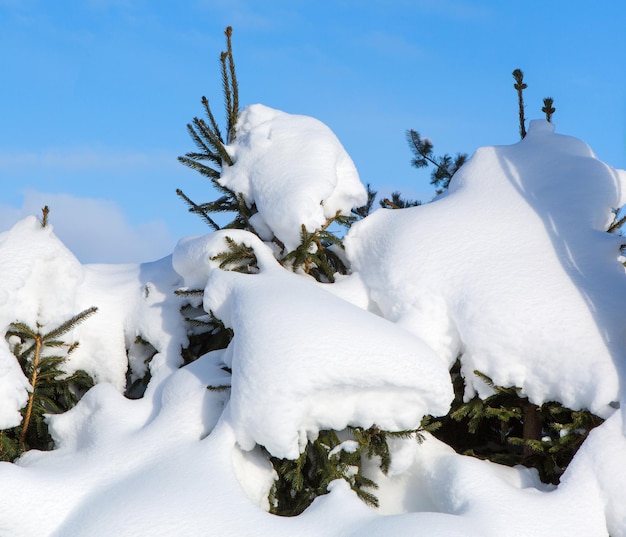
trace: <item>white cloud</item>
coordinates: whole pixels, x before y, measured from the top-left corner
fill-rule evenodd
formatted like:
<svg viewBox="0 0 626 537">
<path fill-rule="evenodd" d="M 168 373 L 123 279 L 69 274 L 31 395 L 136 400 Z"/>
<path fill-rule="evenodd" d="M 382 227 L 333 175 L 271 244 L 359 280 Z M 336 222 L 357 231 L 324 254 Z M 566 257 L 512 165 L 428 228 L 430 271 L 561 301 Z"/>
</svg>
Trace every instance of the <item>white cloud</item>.
<svg viewBox="0 0 626 537">
<path fill-rule="evenodd" d="M 157 169 L 165 165 L 175 164 L 175 158 L 168 154 L 152 154 L 136 152 L 119 153 L 114 151 L 93 149 L 88 147 L 61 149 L 48 149 L 40 151 L 26 152 L 0 152 L 0 171 L 16 173 L 32 172 L 33 169 L 38 169 L 62 171 L 87 171 L 96 169 L 102 171 L 115 171 L 133 169 L 138 169 L 148 166 Z"/>
<path fill-rule="evenodd" d="M 132 225 L 118 204 L 108 200 L 89 198 L 81 198 L 67 194 L 50 194 L 31 190 L 25 192 L 22 207 L 0 205 L 0 230 L 9 229 L 16 221 L 29 215 L 40 216 L 42 207 L 46 205 L 50 208 L 49 222 L 53 225 L 54 232 L 82 263 L 130 263 L 151 261 L 166 256 L 172 251 L 176 241 L 163 221 L 155 220 Z"/>
</svg>

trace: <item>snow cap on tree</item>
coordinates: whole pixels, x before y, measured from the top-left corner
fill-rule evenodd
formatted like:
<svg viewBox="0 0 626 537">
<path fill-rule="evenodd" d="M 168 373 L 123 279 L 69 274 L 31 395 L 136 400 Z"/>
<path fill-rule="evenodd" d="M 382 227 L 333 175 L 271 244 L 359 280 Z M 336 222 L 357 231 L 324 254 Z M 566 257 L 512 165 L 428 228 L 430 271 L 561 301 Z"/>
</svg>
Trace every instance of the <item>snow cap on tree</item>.
<svg viewBox="0 0 626 537">
<path fill-rule="evenodd" d="M 623 305 L 626 301 L 626 282 L 622 265 L 618 262 L 620 238 L 605 232 L 612 218 L 612 209 L 624 204 L 626 174 L 599 161 L 584 142 L 571 137 L 554 134 L 554 126 L 543 120 L 532 121 L 525 139 L 511 146 L 481 148 L 457 173 L 448 193 L 433 203 L 400 211 L 381 210 L 353 226 L 345 240 L 347 255 L 384 315 L 424 339 L 451 364 L 461 352 L 462 370 L 471 394 L 489 395 L 491 389 L 472 372 L 477 369 L 500 386 L 518 386 L 536 405 L 554 399 L 573 409 L 584 408 L 605 417 L 611 413 L 618 397 L 619 373 L 626 384 L 626 322 Z"/>
<path fill-rule="evenodd" d="M 361 183 L 353 162 L 333 132 L 320 121 L 308 116 L 290 114 L 257 104 L 242 109 L 236 128 L 237 136 L 234 142 L 226 148 L 235 164 L 223 168 L 219 182 L 233 191 L 242 194 L 248 206 L 255 204 L 258 211 L 250 221 L 263 239 L 271 239 L 270 231 L 283 243 L 289 252 L 299 245 L 302 224 L 311 233 L 339 212 L 348 216 L 352 208 L 364 205 L 367 200 L 367 192 Z"/>
</svg>

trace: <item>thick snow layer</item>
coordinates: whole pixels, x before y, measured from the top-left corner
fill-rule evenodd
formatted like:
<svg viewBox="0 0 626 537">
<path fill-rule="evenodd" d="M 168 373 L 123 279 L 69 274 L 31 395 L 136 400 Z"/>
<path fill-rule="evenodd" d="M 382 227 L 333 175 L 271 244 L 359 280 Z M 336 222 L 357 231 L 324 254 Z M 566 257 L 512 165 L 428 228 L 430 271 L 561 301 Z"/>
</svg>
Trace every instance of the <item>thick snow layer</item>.
<svg viewBox="0 0 626 537">
<path fill-rule="evenodd" d="M 183 242 L 183 252 L 207 252 L 193 260 L 190 283 L 197 284 L 197 269 L 205 265 L 207 272 L 204 306 L 234 331 L 229 365 L 232 369 L 231 414 L 239 445 L 248 451 L 258 444 L 264 446 L 273 456 L 296 459 L 309 439 L 315 439 L 320 429 L 343 430 L 348 425 L 368 427 L 375 425 L 383 429 L 395 431 L 418 428 L 425 414 L 444 415 L 453 397 L 447 366 L 431 349 L 409 333 L 386 321 L 332 295 L 308 279 L 288 272 L 276 262 L 270 249 L 255 236 L 246 232 L 221 231 L 205 237 Z M 221 270 L 209 261 L 212 255 L 227 248 L 226 235 L 255 249 L 260 266 L 260 274 L 244 274 Z M 185 276 L 179 257 L 190 260 L 188 255 L 175 254 L 176 268 Z"/>
<path fill-rule="evenodd" d="M 359 179 L 355 166 L 343 147 L 331 130 L 318 120 L 307 116 L 290 114 L 258 104 L 247 107 L 241 112 L 237 126 L 237 137 L 234 143 L 227 148 L 234 161 L 234 166 L 223 168 L 220 183 L 237 193 L 241 193 L 249 206 L 255 203 L 259 213 L 254 218 L 253 224 L 261 235 L 267 227 L 283 243 L 288 251 L 294 250 L 299 244 L 302 224 L 310 233 L 319 228 L 338 212 L 349 216 L 351 208 L 364 205 L 367 200 L 367 194 Z M 271 239 L 271 235 L 263 238 Z"/>
<path fill-rule="evenodd" d="M 625 323 L 626 284 L 623 267 L 618 261 L 620 238 L 605 232 L 613 209 L 624 202 L 626 175 L 597 160 L 587 145 L 574 138 L 554 134 L 552 124 L 534 120 L 525 139 L 513 146 L 481 148 L 454 177 L 447 195 L 430 204 L 402 210 L 380 210 L 352 227 L 345 241 L 347 254 L 383 315 L 425 340 L 450 363 L 462 354 L 462 370 L 470 387 L 485 395 L 489 388 L 472 373 L 476 369 L 492 378 L 497 385 L 518 386 L 537 404 L 556 399 L 571 408 L 587 408 L 605 417 L 613 411 L 608 404 L 618 399 L 618 371 L 624 376 L 626 359 Z"/>
<path fill-rule="evenodd" d="M 583 142 L 553 134 L 549 125 L 535 122 L 524 141 L 511 147 L 482 148 L 455 177 L 449 194 L 430 205 L 401 211 L 379 211 L 354 227 L 347 240 L 348 252 L 358 272 L 325 286 L 279 267 L 269 246 L 248 233 L 234 230 L 181 240 L 172 257 L 140 265 L 80 265 L 48 228 L 30 217 L 0 236 L 0 329 L 17 320 L 53 327 L 87 307 L 98 306 L 98 313 L 67 336 L 81 344 L 68 365 L 88 369 L 98 382 L 69 413 L 48 417 L 55 451 L 26 453 L 14 464 L 0 462 L 0 535 L 15 537 L 171 537 L 229 536 L 246 537 L 363 537 L 425 535 L 448 537 L 626 537 L 626 441 L 621 413 L 616 412 L 590 434 L 555 488 L 540 483 L 534 470 L 506 467 L 460 455 L 428 434 L 421 445 L 413 440 L 392 440 L 392 466 L 385 477 L 371 460 L 365 472 L 379 483 L 379 510 L 367 508 L 343 481 L 337 481 L 300 516 L 286 519 L 268 514 L 268 494 L 276 476 L 259 443 L 278 456 L 296 457 L 305 439 L 321 428 L 376 424 L 389 428 L 414 427 L 424 412 L 445 413 L 452 394 L 447 366 L 461 352 L 466 374 L 476 367 L 502 384 L 518 384 L 536 401 L 552 398 L 606 412 L 608 403 L 617 397 L 618 374 L 623 375 L 624 272 L 617 262 L 617 240 L 603 232 L 611 208 L 623 203 L 623 174 L 597 161 Z M 235 330 L 231 345 L 180 367 L 186 335 L 175 290 L 182 286 L 204 290 L 204 305 Z M 29 385 L 0 337 L 0 428 L 15 425 Z M 221 271 L 211 258 L 225 249 L 225 235 L 254 247 L 260 272 L 245 274 Z M 150 364 L 151 380 L 144 398 L 132 401 L 121 394 L 129 362 L 132 377 L 146 372 L 137 335 L 157 353 Z M 279 198 L 264 209 L 268 213 L 286 210 Z M 231 391 L 206 390 L 231 382 Z M 302 156 L 295 152 L 284 164 L 291 166 Z"/>
</svg>

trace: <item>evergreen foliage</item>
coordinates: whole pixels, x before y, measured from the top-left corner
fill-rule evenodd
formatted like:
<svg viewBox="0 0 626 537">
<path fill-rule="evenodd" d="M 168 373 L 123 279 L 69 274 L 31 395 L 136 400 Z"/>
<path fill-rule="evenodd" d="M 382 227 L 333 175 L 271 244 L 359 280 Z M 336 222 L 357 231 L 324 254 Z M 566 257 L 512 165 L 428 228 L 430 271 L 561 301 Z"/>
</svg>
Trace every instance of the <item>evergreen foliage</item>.
<svg viewBox="0 0 626 537">
<path fill-rule="evenodd" d="M 517 92 L 518 98 L 519 128 L 520 136 L 521 139 L 525 138 L 526 134 L 525 119 L 525 107 L 523 97 L 523 90 L 527 88 L 527 84 L 524 83 L 523 78 L 523 72 L 519 69 L 515 69 L 512 73 L 513 77 L 515 80 L 514 88 Z"/>
<path fill-rule="evenodd" d="M 367 194 L 367 200 L 366 204 L 360 207 L 351 209 L 351 213 L 353 218 L 352 222 L 348 222 L 349 225 L 355 221 L 363 219 L 371 213 L 377 194 L 377 191 L 373 190 L 368 182 L 366 186 Z"/>
<path fill-rule="evenodd" d="M 222 229 L 210 215 L 214 213 L 235 212 L 235 218 L 224 227 L 228 228 L 251 229 L 249 219 L 256 211 L 255 206 L 249 208 L 242 196 L 219 183 L 222 168 L 233 165 L 233 161 L 225 146 L 234 142 L 236 135 L 236 125 L 239 114 L 239 104 L 238 87 L 232 50 L 232 27 L 227 27 L 225 31 L 227 49 L 221 53 L 220 59 L 226 119 L 226 138 L 224 138 L 206 97 L 202 97 L 201 101 L 207 120 L 196 117 L 187 126 L 188 131 L 197 148 L 196 152 L 190 152 L 178 158 L 179 162 L 197 171 L 209 179 L 216 190 L 223 195 L 211 202 L 198 204 L 193 201 L 178 188 L 176 192 L 189 207 L 189 211 L 198 215 L 215 230 Z"/>
<path fill-rule="evenodd" d="M 451 179 L 456 172 L 464 163 L 467 159 L 468 155 L 464 153 L 458 153 L 454 158 L 447 154 L 438 157 L 433 154 L 433 145 L 430 139 L 423 137 L 415 130 L 412 129 L 407 132 L 407 140 L 413 154 L 412 165 L 418 168 L 424 168 L 433 164 L 434 168 L 431 174 L 431 184 L 438 188 L 437 194 L 448 188 Z"/>
<path fill-rule="evenodd" d="M 298 247 L 284 256 L 280 261 L 284 266 L 289 267 L 294 271 L 302 270 L 303 272 L 312 276 L 318 281 L 326 283 L 335 281 L 334 273 L 347 274 L 347 268 L 342 259 L 332 248 L 332 246 L 343 249 L 342 240 L 328 228 L 335 223 L 347 226 L 353 221 L 353 217 L 342 216 L 338 211 L 334 217 L 328 219 L 322 227 L 312 232 L 307 231 L 304 225 L 301 226 L 301 241 Z"/>
<path fill-rule="evenodd" d="M 11 461 L 29 449 L 50 450 L 53 446 L 45 419 L 46 414 L 62 413 L 73 407 L 87 390 L 93 385 L 93 380 L 85 371 L 79 370 L 70 375 L 64 371 L 63 366 L 69 355 L 78 347 L 78 343 L 68 344 L 60 338 L 95 313 L 98 308 L 92 307 L 81 312 L 50 331 L 42 332 L 39 324 L 34 328 L 20 321 L 10 324 L 5 336 L 10 346 L 31 386 L 27 404 L 22 410 L 22 423 L 11 429 L 0 431 L 0 460 Z"/>
<path fill-rule="evenodd" d="M 455 397 L 449 415 L 435 419 L 441 425 L 435 435 L 459 452 L 511 466 L 519 464 L 529 467 L 536 468 L 543 482 L 557 484 L 562 474 L 591 429 L 601 424 L 604 420 L 587 411 L 569 409 L 557 402 L 547 402 L 539 407 L 520 394 L 520 388 L 496 386 L 488 376 L 477 371 L 473 372 L 492 388 L 493 394 L 485 399 L 475 396 L 468 401 L 464 401 L 465 384 L 460 371 L 460 364 L 458 360 L 451 372 L 455 390 Z"/>
<path fill-rule="evenodd" d="M 238 243 L 228 236 L 225 239 L 228 245 L 228 250 L 217 255 L 211 258 L 212 261 L 220 261 L 219 268 L 225 270 L 230 270 L 248 274 L 259 273 L 256 256 L 253 249 L 242 243 Z"/>
<path fill-rule="evenodd" d="M 201 100 L 208 122 L 196 117 L 187 127 L 191 137 L 198 149 L 177 159 L 183 164 L 199 172 L 210 179 L 214 188 L 222 195 L 216 200 L 206 203 L 199 204 L 193 201 L 178 188 L 177 193 L 189 207 L 189 211 L 198 215 L 214 230 L 222 229 L 210 215 L 216 213 L 235 213 L 233 220 L 224 226 L 223 229 L 244 229 L 259 236 L 249 219 L 258 212 L 255 204 L 248 205 L 242 194 L 222 185 L 219 181 L 223 168 L 234 164 L 226 146 L 236 139 L 236 126 L 239 113 L 238 87 L 232 50 L 232 27 L 225 30 L 227 50 L 221 53 L 220 59 L 227 126 L 227 135 L 224 139 L 206 98 Z M 323 282 L 333 282 L 335 272 L 345 274 L 347 269 L 340 256 L 333 250 L 337 248 L 342 249 L 343 245 L 339 236 L 328 228 L 334 223 L 348 227 L 358 216 L 358 212 L 350 216 L 337 214 L 327 220 L 321 228 L 311 231 L 301 227 L 301 243 L 294 251 L 286 252 L 284 244 L 274 235 L 270 240 L 280 248 L 279 262 L 295 270 L 301 270 Z M 233 244 L 229 244 L 229 251 L 220 256 L 220 261 L 245 263 L 243 259 L 236 261 L 239 254 Z M 360 208 L 361 212 L 370 210 L 376 193 L 370 193 L 371 197 L 364 208 Z"/>
<path fill-rule="evenodd" d="M 301 456 L 297 460 L 281 459 L 269 457 L 279 477 L 275 482 L 270 495 L 271 513 L 285 516 L 295 516 L 304 511 L 316 497 L 326 494 L 331 480 L 344 479 L 361 499 L 370 505 L 377 506 L 378 502 L 375 496 L 366 489 L 374 489 L 378 486 L 361 472 L 362 448 L 354 444 L 342 443 L 336 431 L 320 431 L 317 440 L 308 442 Z"/>
<path fill-rule="evenodd" d="M 543 101 L 544 105 L 542 108 L 542 112 L 544 112 L 546 116 L 546 120 L 551 123 L 552 116 L 555 112 L 556 110 L 553 105 L 553 98 L 551 97 L 546 97 Z"/>
<path fill-rule="evenodd" d="M 390 199 L 386 198 L 380 201 L 380 205 L 384 208 L 399 209 L 410 207 L 418 206 L 422 204 L 421 201 L 402 198 L 401 192 L 397 191 L 393 191 Z"/>
<path fill-rule="evenodd" d="M 202 307 L 202 298 L 205 290 L 198 290 L 178 289 L 176 295 L 188 297 L 188 302 L 181 307 L 181 314 L 187 323 L 187 335 L 189 342 L 188 346 L 180 350 L 184 364 L 190 363 L 209 352 L 226 348 L 233 337 L 233 331 L 225 326 L 212 312 L 206 313 Z"/>
<path fill-rule="evenodd" d="M 422 432 L 434 430 L 439 425 L 425 421 L 420 429 L 394 432 L 383 431 L 375 426 L 366 429 L 359 427 L 351 427 L 339 433 L 331 430 L 322 430 L 314 441 L 309 441 L 299 459 L 291 460 L 268 456 L 280 478 L 275 482 L 270 495 L 270 504 L 272 513 L 284 516 L 295 516 L 304 511 L 315 498 L 328 492 L 328 486 L 334 479 L 344 479 L 359 498 L 372 507 L 378 507 L 378 499 L 372 491 L 378 488 L 377 484 L 363 474 L 363 463 L 370 459 L 376 459 L 381 471 L 386 475 L 391 465 L 391 457 L 389 439 L 394 438 L 409 439 L 413 438 L 420 444 L 423 440 Z"/>
</svg>

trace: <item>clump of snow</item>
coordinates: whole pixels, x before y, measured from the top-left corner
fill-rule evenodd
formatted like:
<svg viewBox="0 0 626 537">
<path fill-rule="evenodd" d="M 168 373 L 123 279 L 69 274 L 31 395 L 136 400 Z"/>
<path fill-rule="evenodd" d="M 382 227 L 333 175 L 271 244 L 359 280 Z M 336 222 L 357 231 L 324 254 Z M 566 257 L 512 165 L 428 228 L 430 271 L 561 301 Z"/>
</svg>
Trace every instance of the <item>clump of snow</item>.
<svg viewBox="0 0 626 537">
<path fill-rule="evenodd" d="M 443 415 L 447 412 L 453 395 L 447 366 L 432 350 L 415 337 L 391 323 L 338 298 L 307 279 L 286 271 L 275 260 L 271 250 L 255 236 L 246 232 L 221 231 L 183 244 L 184 251 L 225 251 L 226 235 L 253 248 L 260 265 L 260 274 L 244 274 L 212 268 L 209 262 L 203 305 L 234 331 L 229 365 L 232 369 L 231 414 L 238 441 L 243 449 L 249 450 L 259 443 L 276 457 L 296 459 L 303 450 L 308 439 L 315 439 L 320 429 L 343 430 L 348 425 L 368 427 L 375 425 L 385 430 L 395 431 L 418 428 L 425 414 Z M 197 283 L 197 268 L 192 271 L 191 282 Z M 181 270 L 178 260 L 181 255 L 175 254 L 177 270 Z M 210 254 L 199 258 L 210 259 Z M 200 267 L 200 259 L 194 265 Z"/>
<path fill-rule="evenodd" d="M 219 182 L 237 193 L 241 193 L 249 206 L 254 203 L 258 211 L 252 223 L 264 239 L 272 239 L 262 233 L 270 231 L 284 244 L 288 251 L 294 250 L 299 244 L 302 224 L 311 233 L 339 212 L 348 216 L 353 207 L 365 205 L 368 195 L 360 181 L 354 164 L 337 138 L 327 126 L 312 117 L 290 114 L 258 104 L 245 108 L 241 113 L 236 128 L 237 138 L 227 149 L 234 161 L 233 166 L 223 168 Z"/>
<path fill-rule="evenodd" d="M 623 313 L 626 291 L 623 267 L 617 261 L 621 239 L 605 232 L 611 217 L 611 210 L 624 202 L 626 175 L 599 161 L 585 143 L 570 137 L 554 134 L 552 125 L 544 121 L 533 121 L 524 140 L 512 146 L 482 148 L 454 175 L 448 194 L 430 204 L 403 210 L 380 210 L 352 227 L 345 241 L 347 254 L 383 315 L 425 340 L 450 364 L 462 353 L 462 370 L 470 390 L 489 395 L 489 388 L 472 373 L 476 369 L 492 378 L 497 385 L 518 386 L 536 405 L 554 399 L 571 408 L 586 408 L 605 417 L 613 411 L 609 403 L 618 400 L 618 371 L 624 375 L 626 325 Z"/>
</svg>

